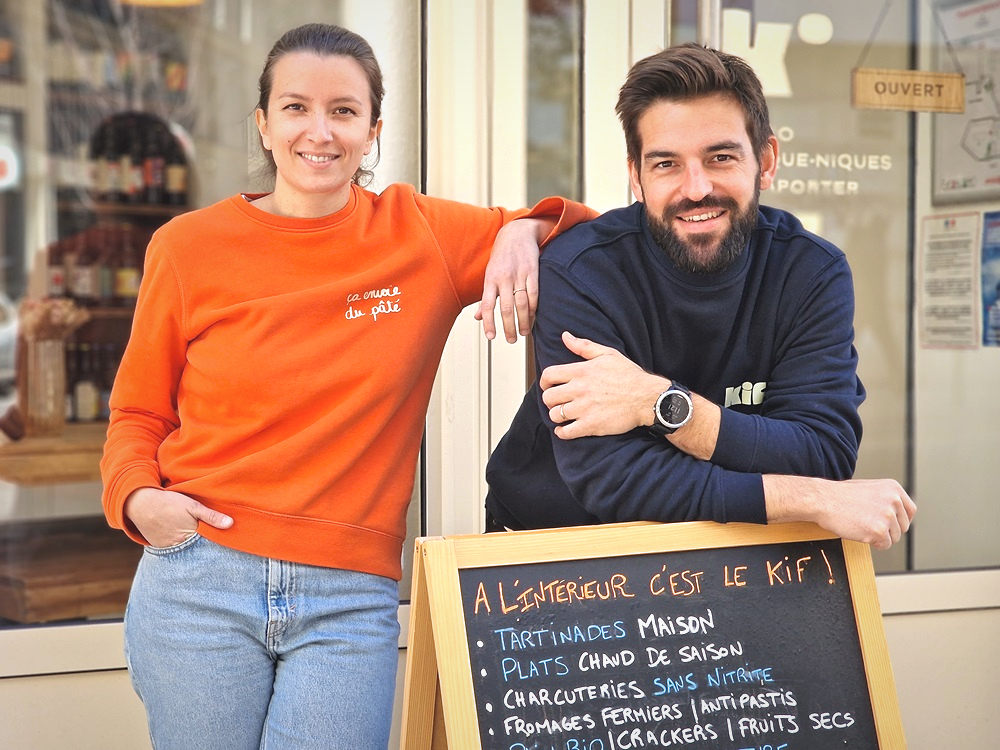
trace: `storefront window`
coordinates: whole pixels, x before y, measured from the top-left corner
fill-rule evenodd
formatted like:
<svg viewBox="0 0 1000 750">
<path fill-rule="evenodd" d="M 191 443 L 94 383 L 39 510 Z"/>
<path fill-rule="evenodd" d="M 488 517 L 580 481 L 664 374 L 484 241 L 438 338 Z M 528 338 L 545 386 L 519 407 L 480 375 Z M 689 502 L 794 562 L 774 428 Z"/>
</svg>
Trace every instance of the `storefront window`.
<svg viewBox="0 0 1000 750">
<path fill-rule="evenodd" d="M 162 3 L 132 0 L 0 0 L 0 627 L 121 617 L 141 548 L 103 520 L 98 466 L 107 425 L 109 392 L 121 353 L 128 339 L 145 246 L 154 230 L 173 216 L 256 187 L 253 158 L 256 135 L 250 116 L 257 101 L 257 74 L 272 43 L 288 28 L 311 21 L 345 22 L 344 3 L 309 0 L 291 5 L 249 0 L 209 0 Z M 421 481 L 418 474 L 410 518 L 412 535 L 422 533 Z M 404 565 L 409 575 L 411 543 L 407 542 Z"/>
<path fill-rule="evenodd" d="M 96 467 L 106 426 L 108 389 L 128 333 L 143 249 L 151 232 L 174 215 L 255 185 L 250 153 L 256 137 L 249 119 L 256 100 L 256 74 L 276 36 L 300 22 L 338 19 L 343 4 L 312 0 L 290 5 L 251 0 L 216 0 L 159 6 L 115 0 L 0 0 L 0 431 L 0 626 L 120 616 L 139 549 L 102 521 Z M 781 150 L 777 181 L 762 201 L 791 210 L 811 228 L 845 249 L 855 273 L 860 374 L 868 390 L 859 477 L 894 476 L 910 490 L 921 509 L 907 543 L 874 558 L 879 571 L 997 566 L 998 548 L 980 530 L 1000 522 L 988 475 L 1000 416 L 991 393 L 999 349 L 989 327 L 996 296 L 996 166 L 987 126 L 995 116 L 988 73 L 995 64 L 997 15 L 988 5 L 952 0 L 927 5 L 817 2 L 806 8 L 776 0 L 729 0 L 721 3 L 721 45 L 751 61 L 764 81 Z M 530 0 L 528 7 L 528 204 L 549 194 L 584 196 L 584 3 L 579 0 Z M 945 115 L 852 107 L 851 71 L 860 68 L 961 72 L 966 75 L 966 115 Z M 42 361 L 42 347 L 27 348 L 22 306 L 27 299 L 69 299 L 87 319 L 61 332 L 63 394 L 47 406 L 59 428 L 32 423 L 32 440 L 19 439 L 25 428 L 29 357 Z M 976 336 L 958 343 L 930 335 L 941 312 L 932 272 L 943 259 L 935 239 L 938 225 L 963 229 L 967 260 L 946 302 L 968 305 Z M 698 0 L 670 2 L 666 26 L 674 43 L 698 39 Z M 421 534 L 420 480 L 418 476 L 410 530 Z M 985 188 L 965 193 L 962 181 L 981 178 Z"/>
</svg>

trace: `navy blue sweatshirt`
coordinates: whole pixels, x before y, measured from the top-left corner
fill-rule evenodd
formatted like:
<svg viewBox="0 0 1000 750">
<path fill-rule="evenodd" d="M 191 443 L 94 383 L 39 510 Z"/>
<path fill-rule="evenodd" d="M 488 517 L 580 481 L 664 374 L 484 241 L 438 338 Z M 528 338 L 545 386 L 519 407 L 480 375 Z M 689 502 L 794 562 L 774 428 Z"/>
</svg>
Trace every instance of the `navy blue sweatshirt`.
<svg viewBox="0 0 1000 750">
<path fill-rule="evenodd" d="M 540 262 L 540 298 L 534 335 L 538 373 L 546 366 L 579 360 L 561 342 L 562 331 L 617 349 L 647 371 L 670 378 L 724 407 L 716 449 L 710 461 L 697 460 L 641 427 L 623 435 L 562 440 L 555 436 L 536 381 L 486 469 L 490 490 L 487 504 L 500 521 L 515 529 L 641 520 L 670 522 L 696 520 L 766 522 L 762 474 L 769 473 L 844 479 L 853 475 L 862 431 L 858 410 L 866 394 L 856 374 L 853 281 L 845 255 L 832 244 L 806 231 L 792 214 L 761 206 L 758 224 L 741 256 L 727 269 L 711 276 L 680 271 L 654 242 L 647 227 L 644 206 L 638 202 L 567 231 L 548 244 Z"/>
</svg>

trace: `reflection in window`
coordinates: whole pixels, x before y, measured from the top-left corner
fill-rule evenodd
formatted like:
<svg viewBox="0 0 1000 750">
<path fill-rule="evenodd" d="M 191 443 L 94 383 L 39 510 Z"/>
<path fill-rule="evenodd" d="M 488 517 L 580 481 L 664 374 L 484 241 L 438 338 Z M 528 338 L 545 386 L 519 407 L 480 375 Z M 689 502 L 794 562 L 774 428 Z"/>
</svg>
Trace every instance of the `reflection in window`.
<svg viewBox="0 0 1000 750">
<path fill-rule="evenodd" d="M 529 0 L 528 77 L 528 134 L 527 201 L 529 205 L 549 195 L 559 195 L 579 200 L 582 194 L 581 179 L 582 169 L 580 116 L 581 88 L 582 4 L 581 0 Z"/>
</svg>

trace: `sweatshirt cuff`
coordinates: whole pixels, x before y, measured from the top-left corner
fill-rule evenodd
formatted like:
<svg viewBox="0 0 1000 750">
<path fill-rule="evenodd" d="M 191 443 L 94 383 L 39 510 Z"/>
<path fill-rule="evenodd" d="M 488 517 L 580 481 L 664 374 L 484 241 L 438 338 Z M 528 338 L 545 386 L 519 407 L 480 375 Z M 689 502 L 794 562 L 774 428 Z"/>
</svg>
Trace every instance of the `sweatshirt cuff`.
<svg viewBox="0 0 1000 750">
<path fill-rule="evenodd" d="M 756 454 L 755 450 L 757 435 L 753 418 L 726 408 L 722 408 L 717 442 L 711 460 L 713 464 L 733 471 L 744 472 L 752 472 Z"/>
<path fill-rule="evenodd" d="M 724 501 L 726 522 L 741 522 L 761 524 L 767 524 L 767 517 L 762 478 L 761 474 L 749 473 L 729 472 L 725 483 Z"/>
<path fill-rule="evenodd" d="M 117 481 L 111 489 L 106 492 L 104 504 L 106 517 L 111 527 L 121 529 L 132 540 L 143 545 L 150 544 L 138 531 L 134 525 L 124 516 L 124 505 L 130 494 L 136 490 L 147 487 L 162 488 L 158 478 L 152 477 L 145 472 L 139 471 L 132 471 Z"/>
<path fill-rule="evenodd" d="M 521 218 L 558 217 L 556 224 L 542 243 L 544 245 L 563 232 L 579 223 L 597 218 L 600 213 L 583 204 L 556 196 L 550 196 L 538 202 Z"/>
</svg>

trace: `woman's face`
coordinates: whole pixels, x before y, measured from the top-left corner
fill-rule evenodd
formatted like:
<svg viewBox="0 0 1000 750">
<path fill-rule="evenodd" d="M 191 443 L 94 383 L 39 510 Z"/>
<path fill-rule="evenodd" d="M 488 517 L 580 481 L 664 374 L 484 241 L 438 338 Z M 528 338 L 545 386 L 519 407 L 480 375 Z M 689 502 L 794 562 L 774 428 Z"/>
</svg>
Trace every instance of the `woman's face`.
<svg viewBox="0 0 1000 750">
<path fill-rule="evenodd" d="M 381 120 L 372 128 L 369 83 L 361 66 L 351 58 L 342 56 L 320 56 L 314 53 L 301 51 L 284 55 L 274 63 L 271 94 L 266 114 L 259 109 L 254 112 L 264 147 L 272 153 L 277 172 L 271 207 L 276 213 L 289 216 L 316 217 L 331 214 L 343 208 L 349 197 L 351 180 L 380 132 Z"/>
</svg>

